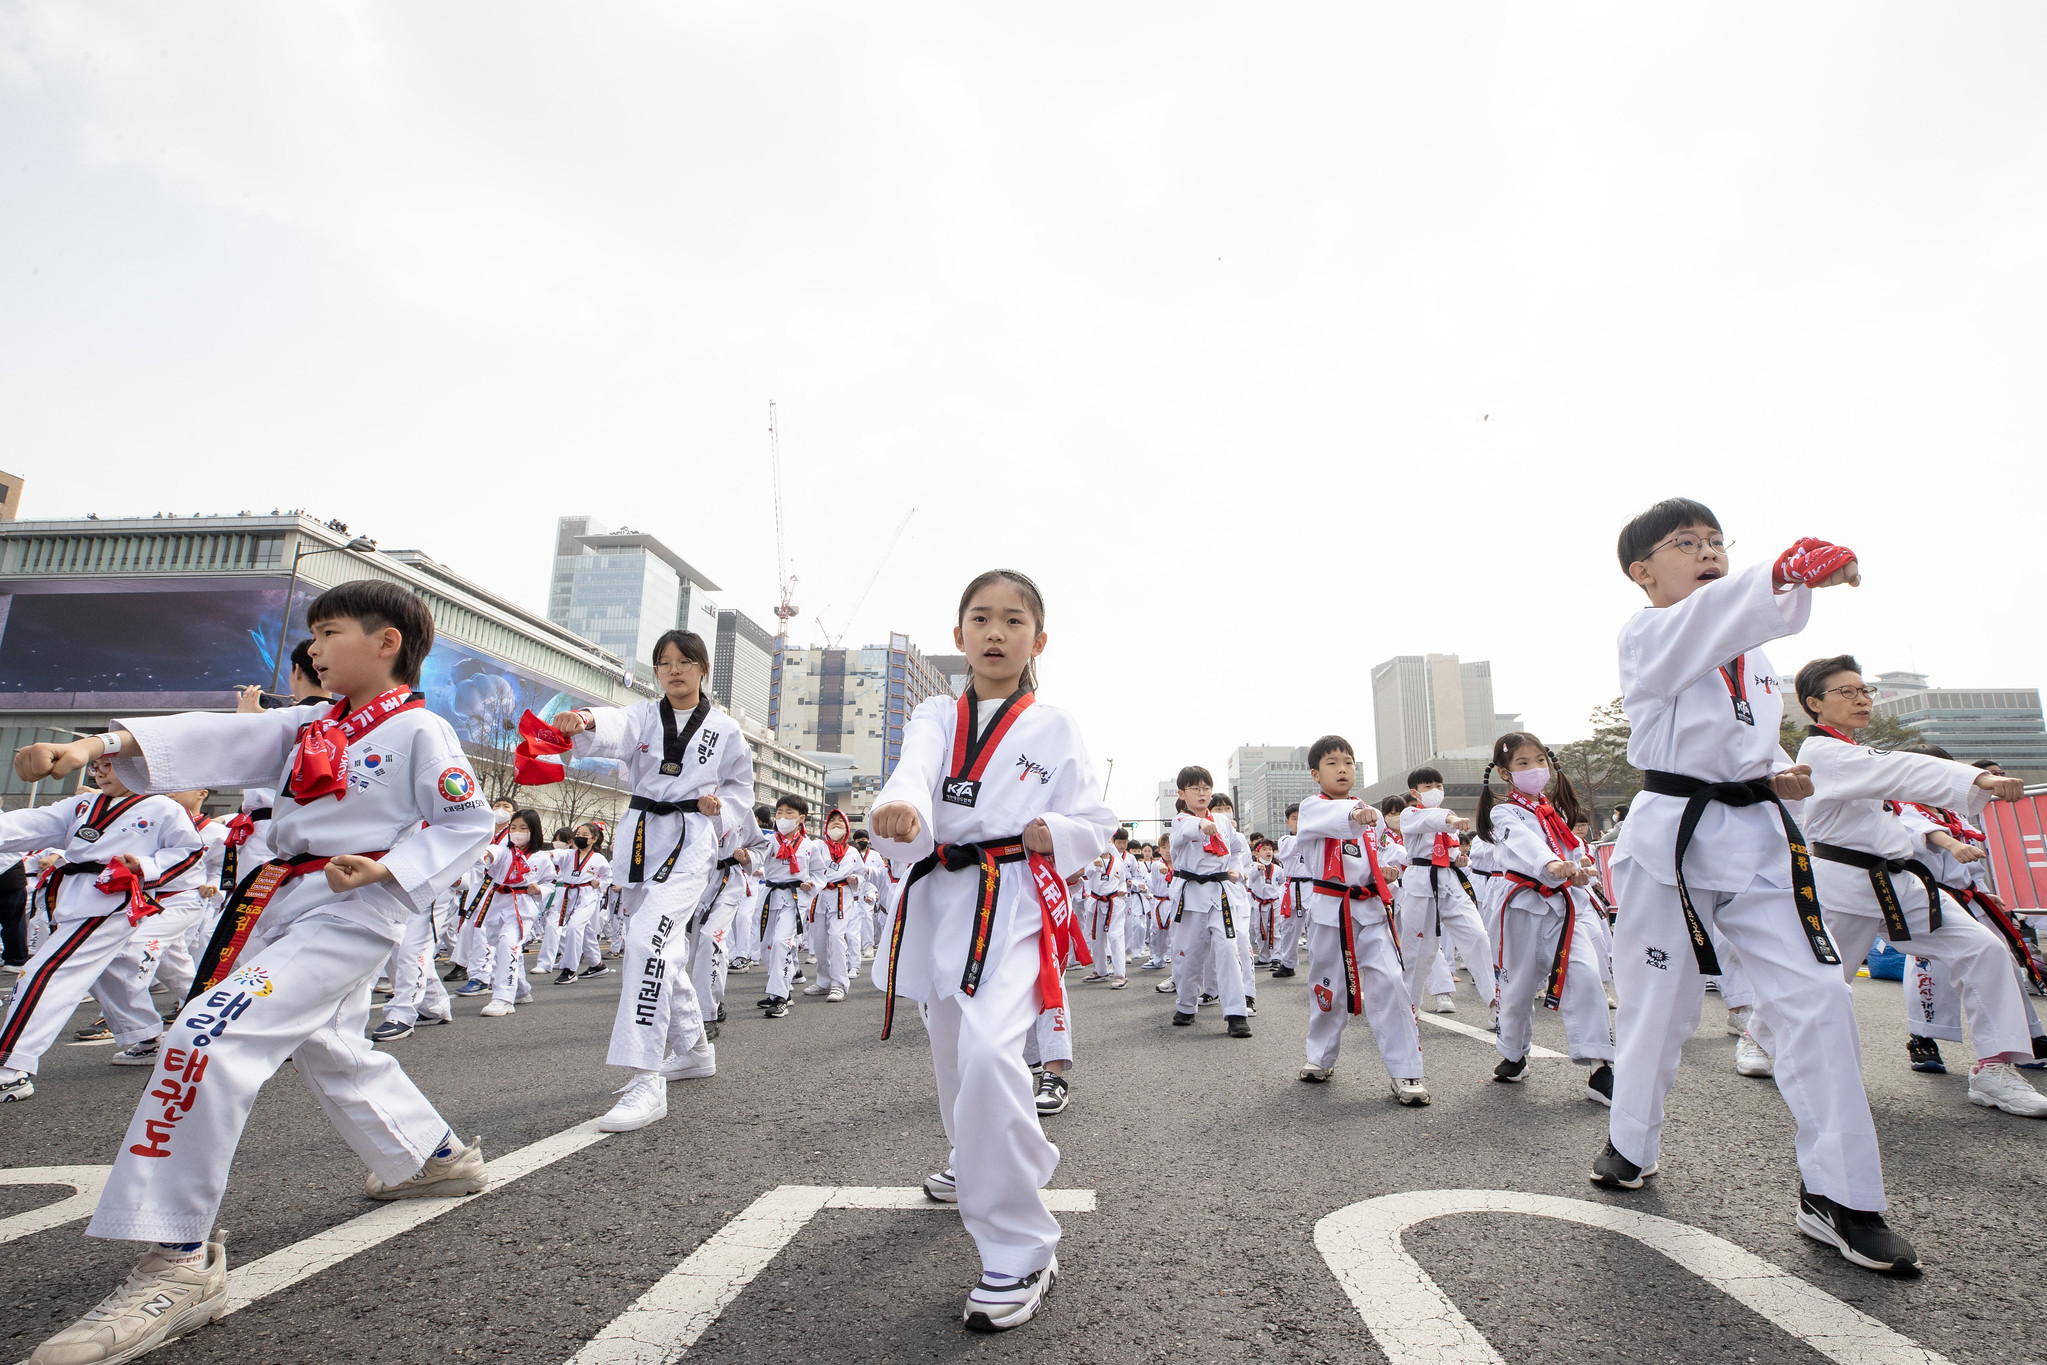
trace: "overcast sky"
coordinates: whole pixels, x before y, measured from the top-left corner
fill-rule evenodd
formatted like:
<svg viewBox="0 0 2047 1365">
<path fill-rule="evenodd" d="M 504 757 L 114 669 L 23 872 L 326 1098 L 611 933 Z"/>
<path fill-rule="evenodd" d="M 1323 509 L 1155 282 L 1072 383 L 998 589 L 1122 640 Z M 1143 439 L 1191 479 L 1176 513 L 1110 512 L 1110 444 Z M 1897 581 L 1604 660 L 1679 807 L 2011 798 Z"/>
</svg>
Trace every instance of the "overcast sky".
<svg viewBox="0 0 2047 1365">
<path fill-rule="evenodd" d="M 1559 743 L 1617 690 L 1613 637 L 1639 600 L 1612 556 L 1622 519 L 1678 492 L 1714 505 L 1744 563 L 1814 533 L 1861 552 L 1866 585 L 1823 595 L 1806 636 L 1773 648 L 1779 669 L 1840 649 L 1950 685 L 2041 685 L 2041 376 L 2047 369 L 2047 7 L 1989 5 L 1119 5 L 11 3 L 0 12 L 0 464 L 28 478 L 28 516 L 309 507 L 543 609 L 554 517 L 579 512 L 660 535 L 765 623 L 776 595 L 765 407 L 777 400 L 801 616 L 866 644 L 895 629 L 943 651 L 965 580 L 997 563 L 1032 572 L 1049 595 L 1043 697 L 1075 710 L 1124 815 L 1149 815 L 1153 783 L 1190 760 L 1221 769 L 1232 746 L 1347 733 L 1371 765 L 1370 663 L 1404 652 L 1492 659 L 1498 706 Z M 918 510 L 859 613 L 845 616 L 910 506 Z"/>
</svg>

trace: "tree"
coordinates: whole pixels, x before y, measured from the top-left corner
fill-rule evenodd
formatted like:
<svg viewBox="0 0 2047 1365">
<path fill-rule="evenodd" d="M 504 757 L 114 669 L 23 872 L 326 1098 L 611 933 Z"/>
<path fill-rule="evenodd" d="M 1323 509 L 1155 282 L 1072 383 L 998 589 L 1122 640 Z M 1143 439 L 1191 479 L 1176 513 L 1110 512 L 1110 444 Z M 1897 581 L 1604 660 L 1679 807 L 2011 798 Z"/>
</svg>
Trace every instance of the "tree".
<svg viewBox="0 0 2047 1365">
<path fill-rule="evenodd" d="M 609 829 L 616 829 L 622 792 L 608 782 L 600 779 L 601 768 L 587 763 L 581 768 L 567 761 L 571 755 L 561 755 L 565 774 L 564 781 L 544 787 L 528 789 L 536 793 L 546 792 L 558 825 L 570 828 L 593 819 L 601 819 Z M 614 764 L 612 770 L 608 777 L 620 775 Z"/>
<path fill-rule="evenodd" d="M 494 802 L 508 799 L 521 806 L 525 804 L 516 781 L 514 753 L 520 741 L 518 721 L 523 709 L 509 695 L 484 699 L 463 718 L 472 755 L 478 759 L 477 775 L 483 785 L 487 801 Z"/>
<path fill-rule="evenodd" d="M 1629 764 L 1626 755 L 1632 727 L 1619 697 L 1591 712 L 1592 737 L 1556 747 L 1557 763 L 1576 788 L 1596 831 L 1602 826 L 1602 815 L 1630 800 L 1641 788 L 1641 774 Z"/>
</svg>

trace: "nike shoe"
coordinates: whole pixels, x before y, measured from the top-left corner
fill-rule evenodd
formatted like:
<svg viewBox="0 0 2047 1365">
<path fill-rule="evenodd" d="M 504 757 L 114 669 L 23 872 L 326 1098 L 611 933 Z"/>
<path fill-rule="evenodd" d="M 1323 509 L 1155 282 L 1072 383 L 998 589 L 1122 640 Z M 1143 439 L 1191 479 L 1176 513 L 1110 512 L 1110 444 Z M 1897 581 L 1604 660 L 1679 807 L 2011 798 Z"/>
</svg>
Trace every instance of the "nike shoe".
<svg viewBox="0 0 2047 1365">
<path fill-rule="evenodd" d="M 1824 1197 L 1809 1193 L 1801 1181 L 1796 1224 L 1800 1232 L 1813 1239 L 1833 1246 L 1850 1262 L 1867 1269 L 1908 1275 L 1918 1273 L 1918 1255 L 1909 1242 L 1890 1229 L 1879 1212 L 1850 1210 Z"/>
<path fill-rule="evenodd" d="M 613 970 L 600 961 L 597 965 L 583 970 L 578 974 L 580 979 L 589 979 L 603 976 L 609 974 Z"/>
<path fill-rule="evenodd" d="M 924 1179 L 923 1188 L 928 1197 L 936 1202 L 957 1203 L 957 1192 L 954 1173 L 949 1164 L 943 1171 L 929 1175 Z"/>
<path fill-rule="evenodd" d="M 671 1081 L 708 1078 L 716 1074 L 715 1048 L 708 1039 L 701 1039 L 695 1047 L 685 1052 L 672 1055 L 659 1069 L 658 1074 L 665 1080 Z"/>
<path fill-rule="evenodd" d="M 571 983 L 579 979 L 578 974 L 574 968 L 563 968 L 556 976 L 554 984 L 558 985 Z"/>
<path fill-rule="evenodd" d="M 1645 1169 L 1639 1167 L 1619 1153 L 1609 1139 L 1600 1155 L 1596 1158 L 1589 1178 L 1592 1183 L 1609 1188 L 1638 1190 L 1647 1178 L 1657 1173 L 1659 1167 L 1654 1163 Z"/>
<path fill-rule="evenodd" d="M 1040 1074 L 1034 1099 L 1036 1110 L 1041 1117 L 1055 1115 L 1064 1111 L 1069 1101 L 1069 1085 L 1064 1077 L 1046 1070 Z"/>
<path fill-rule="evenodd" d="M 621 1097 L 609 1111 L 598 1120 L 598 1129 L 607 1132 L 623 1132 L 637 1130 L 664 1118 L 667 1112 L 666 1080 L 655 1071 L 637 1074 L 615 1093 Z"/>
<path fill-rule="evenodd" d="M 1518 1083 L 1525 1080 L 1527 1072 L 1527 1058 L 1515 1060 L 1503 1058 L 1496 1066 L 1492 1077 L 1496 1082 L 1507 1083 Z"/>
</svg>

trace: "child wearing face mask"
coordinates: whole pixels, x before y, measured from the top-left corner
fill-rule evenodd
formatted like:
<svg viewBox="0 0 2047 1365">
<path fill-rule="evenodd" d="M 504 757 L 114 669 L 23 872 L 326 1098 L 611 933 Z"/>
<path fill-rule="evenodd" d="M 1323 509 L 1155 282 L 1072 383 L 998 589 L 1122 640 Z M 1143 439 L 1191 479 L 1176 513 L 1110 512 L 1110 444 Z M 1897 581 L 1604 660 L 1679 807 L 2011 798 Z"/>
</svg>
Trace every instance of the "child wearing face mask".
<svg viewBox="0 0 2047 1365">
<path fill-rule="evenodd" d="M 1427 1004 L 1431 977 L 1446 945 L 1453 948 L 1472 973 L 1480 1001 L 1492 1004 L 1496 993 L 1493 946 L 1457 871 L 1464 858 L 1457 835 L 1470 829 L 1472 823 L 1446 808 L 1444 781 L 1437 768 L 1423 766 L 1409 774 L 1409 794 L 1415 802 L 1396 815 L 1408 861 L 1400 879 L 1403 961 L 1411 998 L 1418 1008 Z M 1447 994 L 1436 997 L 1436 1012 L 1450 1013 L 1454 1006 Z"/>
<path fill-rule="evenodd" d="M 850 962 L 858 962 L 859 919 L 864 912 L 863 891 L 867 871 L 863 856 L 851 845 L 850 822 L 841 810 L 833 809 L 825 816 L 822 852 L 814 882 L 818 889 L 810 901 L 806 930 L 807 941 L 818 966 L 818 979 L 804 989 L 807 996 L 823 995 L 829 1004 L 844 1001 L 850 986 Z"/>
<path fill-rule="evenodd" d="M 1580 811 L 1575 792 L 1542 741 L 1525 732 L 1511 732 L 1496 740 L 1477 811 L 1477 830 L 1494 845 L 1506 888 L 1500 911 L 1498 1049 L 1502 1059 L 1493 1073 L 1496 1081 L 1513 1084 L 1525 1080 L 1535 1001 L 1561 1013 L 1573 1062 L 1593 1069 L 1584 1086 L 1587 1099 L 1611 1105 L 1613 1046 L 1592 918 L 1599 912 L 1584 889 L 1595 869 L 1588 849 L 1570 830 Z M 1491 778 L 1497 769 L 1508 781 L 1505 797 L 1495 795 Z"/>
<path fill-rule="evenodd" d="M 523 967 L 523 942 L 542 910 L 540 887 L 555 874 L 554 854 L 543 840 L 538 813 L 521 809 L 508 822 L 505 841 L 489 847 L 481 867 L 488 882 L 476 917 L 492 958 L 490 985 L 493 998 L 481 1011 L 482 1017 L 493 1018 L 513 1014 L 516 1004 L 531 997 L 531 987 Z"/>
<path fill-rule="evenodd" d="M 1287 882 L 1276 862 L 1277 842 L 1261 834 L 1252 842 L 1253 864 L 1244 885 L 1253 903 L 1254 933 L 1260 955 L 1253 965 L 1271 964 L 1279 939 L 1279 908 L 1287 889 Z"/>
<path fill-rule="evenodd" d="M 585 822 L 572 831 L 569 850 L 558 853 L 554 860 L 554 878 L 561 897 L 552 917 L 559 928 L 560 942 L 556 985 L 608 974 L 610 969 L 603 962 L 597 930 L 597 917 L 613 878 L 599 826 Z"/>
<path fill-rule="evenodd" d="M 774 834 L 766 854 L 760 916 L 760 937 L 768 968 L 766 992 L 758 1004 L 767 1019 L 787 1017 L 793 981 L 797 978 L 798 948 L 803 934 L 812 893 L 821 883 L 826 865 L 824 846 L 806 835 L 807 802 L 798 795 L 780 797 L 774 812 Z M 820 973 L 826 969 L 823 958 L 819 960 Z"/>
</svg>

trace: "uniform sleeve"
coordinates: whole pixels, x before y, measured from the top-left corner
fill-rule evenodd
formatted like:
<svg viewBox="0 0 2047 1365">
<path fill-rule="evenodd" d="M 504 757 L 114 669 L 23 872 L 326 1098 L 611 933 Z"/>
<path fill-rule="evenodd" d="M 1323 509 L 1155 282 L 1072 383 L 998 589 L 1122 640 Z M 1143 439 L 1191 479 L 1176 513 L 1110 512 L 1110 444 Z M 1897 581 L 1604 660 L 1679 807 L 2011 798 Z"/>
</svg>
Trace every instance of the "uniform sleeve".
<svg viewBox="0 0 2047 1365">
<path fill-rule="evenodd" d="M 905 728 L 900 760 L 870 808 L 870 830 L 873 810 L 889 804 L 904 803 L 916 812 L 921 826 L 915 839 L 905 842 L 871 834 L 871 842 L 887 857 L 906 864 L 922 860 L 934 847 L 932 803 L 947 770 L 946 736 L 941 716 L 951 703 L 942 698 L 930 698 L 918 705 Z"/>
<path fill-rule="evenodd" d="M 1342 840 L 1354 837 L 1355 831 L 1362 827 L 1353 825 L 1350 820 L 1350 812 L 1359 804 L 1353 799 L 1304 802 L 1299 813 L 1299 829 L 1301 838 L 1316 837 Z"/>
<path fill-rule="evenodd" d="M 157 825 L 157 848 L 152 854 L 136 855 L 143 869 L 142 878 L 145 889 L 154 889 L 188 873 L 203 861 L 206 852 L 204 841 L 185 810 L 171 802 L 173 813 L 160 818 Z"/>
<path fill-rule="evenodd" d="M 0 851 L 25 854 L 47 848 L 61 850 L 68 844 L 78 798 L 70 797 L 58 802 L 28 809 L 0 813 Z"/>
<path fill-rule="evenodd" d="M 1895 800 L 1980 813 L 1990 798 L 1989 790 L 1975 785 L 1982 772 L 1966 764 L 1922 754 L 1910 754 L 1851 744 L 1823 735 L 1813 735 L 1801 745 L 1797 761 L 1811 765 L 1816 799 L 1845 800 Z"/>
<path fill-rule="evenodd" d="M 632 738 L 636 708 L 588 707 L 591 720 L 591 727 L 571 738 L 572 752 L 578 758 L 605 758 L 623 761 L 632 753 Z"/>
<path fill-rule="evenodd" d="M 1638 611 L 1623 630 L 1619 642 L 1619 662 L 1624 694 L 1671 698 L 1702 677 L 1750 649 L 1802 630 L 1810 614 L 1811 590 L 1801 586 L 1781 594 L 1774 591 L 1770 563 L 1759 563 L 1733 576 L 1707 583 L 1675 606 Z"/>
<path fill-rule="evenodd" d="M 1052 838 L 1052 861 L 1060 876 L 1068 878 L 1089 866 L 1094 858 L 1111 848 L 1111 838 L 1119 823 L 1112 809 L 1104 803 L 1086 746 L 1075 722 L 1063 713 L 1065 740 L 1071 754 L 1071 762 L 1061 765 L 1042 818 Z"/>
<path fill-rule="evenodd" d="M 128 731 L 138 742 L 136 751 L 125 751 L 114 759 L 115 772 L 122 782 L 135 792 L 163 793 L 200 788 L 242 788 L 277 780 L 296 745 L 300 727 L 313 718 L 311 708 L 294 707 L 251 713 L 196 713 L 114 721 L 114 728 Z"/>
<path fill-rule="evenodd" d="M 1450 818 L 1455 813 L 1446 807 L 1432 809 L 1417 806 L 1405 808 L 1400 817 L 1400 829 L 1403 837 L 1428 836 L 1450 832 Z"/>
<path fill-rule="evenodd" d="M 1547 870 L 1548 864 L 1560 859 L 1530 820 L 1503 814 L 1496 810 L 1493 817 L 1495 844 L 1502 868 L 1520 873 L 1549 886 L 1561 885 L 1569 879 L 1553 876 Z"/>
<path fill-rule="evenodd" d="M 730 732 L 731 743 L 720 761 L 716 792 L 720 802 L 720 838 L 739 832 L 748 827 L 757 828 L 752 810 L 755 790 L 753 756 L 735 722 Z"/>
<path fill-rule="evenodd" d="M 443 722 L 418 728 L 408 759 L 415 818 L 426 823 L 381 860 L 392 876 L 389 886 L 413 909 L 423 911 L 473 865 L 477 852 L 487 846 L 494 827 L 489 807 L 475 792 L 481 790 L 452 732 Z M 441 775 L 451 769 L 459 769 L 467 781 L 443 784 Z M 450 801 L 446 786 L 473 794 L 460 801 Z"/>
</svg>

